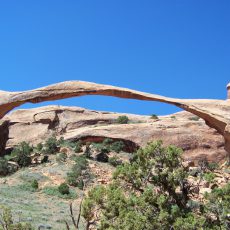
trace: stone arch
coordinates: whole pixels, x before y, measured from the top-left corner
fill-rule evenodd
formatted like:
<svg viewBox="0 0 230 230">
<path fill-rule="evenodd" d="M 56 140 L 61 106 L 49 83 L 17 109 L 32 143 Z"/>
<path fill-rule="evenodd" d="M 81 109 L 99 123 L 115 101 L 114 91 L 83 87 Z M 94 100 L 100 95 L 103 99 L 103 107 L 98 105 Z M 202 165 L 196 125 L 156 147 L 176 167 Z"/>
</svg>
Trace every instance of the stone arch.
<svg viewBox="0 0 230 230">
<path fill-rule="evenodd" d="M 12 92 L 0 91 L 0 119 L 4 117 L 6 113 L 19 106 L 25 103 L 37 103 L 41 102 L 87 95 L 101 95 L 132 99 L 153 101 L 157 101 L 174 105 L 198 116 L 206 121 L 206 124 L 215 129 L 224 136 L 226 143 L 225 148 L 230 154 L 230 130 L 226 128 L 230 122 L 230 100 L 221 100 L 199 99 L 179 99 L 166 97 L 162 96 L 133 90 L 125 88 L 80 81 L 68 81 L 28 91 L 16 92 Z"/>
</svg>

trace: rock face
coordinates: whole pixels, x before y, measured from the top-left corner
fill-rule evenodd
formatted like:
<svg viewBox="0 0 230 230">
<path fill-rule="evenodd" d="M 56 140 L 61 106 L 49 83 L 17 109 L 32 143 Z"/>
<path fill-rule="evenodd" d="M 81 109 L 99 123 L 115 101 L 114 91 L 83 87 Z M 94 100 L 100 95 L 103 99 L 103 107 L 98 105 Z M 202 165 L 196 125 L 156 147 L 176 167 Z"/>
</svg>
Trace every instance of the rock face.
<svg viewBox="0 0 230 230">
<path fill-rule="evenodd" d="M 3 118 L 7 112 L 11 111 L 14 108 L 28 102 L 33 103 L 38 103 L 44 101 L 68 98 L 71 97 L 87 95 L 102 95 L 118 97 L 123 98 L 129 98 L 141 100 L 158 101 L 166 103 L 172 104 L 196 115 L 205 120 L 206 124 L 213 128 L 215 128 L 220 134 L 224 136 L 225 142 L 225 148 L 230 154 L 230 100 L 214 100 L 196 99 L 192 100 L 184 99 L 178 99 L 170 98 L 152 94 L 136 91 L 124 88 L 79 81 L 71 81 L 67 82 L 64 82 L 49 86 L 29 91 L 17 92 L 12 92 L 0 91 L 0 118 Z"/>
<path fill-rule="evenodd" d="M 144 116 L 128 114 L 121 114 L 88 110 L 76 107 L 48 106 L 39 108 L 26 110 L 17 110 L 6 116 L 2 120 L 2 125 L 0 129 L 5 131 L 5 136 L 2 132 L 0 137 L 6 148 L 9 149 L 23 141 L 27 141 L 33 144 L 41 143 L 47 138 L 54 134 L 59 137 L 63 136 L 66 139 L 76 140 L 80 139 L 84 141 L 101 141 L 105 138 L 110 138 L 118 140 L 122 140 L 126 143 L 127 151 L 131 152 L 138 146 L 143 146 L 148 142 L 154 140 L 163 140 L 165 144 L 174 144 L 180 147 L 184 150 L 184 157 L 188 159 L 193 159 L 197 160 L 205 156 L 212 161 L 220 161 L 224 159 L 227 153 L 224 149 L 224 142 L 223 137 L 214 130 L 208 127 L 202 119 L 197 120 L 192 114 L 186 112 L 182 112 L 169 116 L 163 116 L 158 119 L 153 119 L 149 116 Z M 116 119 L 122 115 L 128 116 L 130 120 L 129 124 L 117 124 Z"/>
</svg>

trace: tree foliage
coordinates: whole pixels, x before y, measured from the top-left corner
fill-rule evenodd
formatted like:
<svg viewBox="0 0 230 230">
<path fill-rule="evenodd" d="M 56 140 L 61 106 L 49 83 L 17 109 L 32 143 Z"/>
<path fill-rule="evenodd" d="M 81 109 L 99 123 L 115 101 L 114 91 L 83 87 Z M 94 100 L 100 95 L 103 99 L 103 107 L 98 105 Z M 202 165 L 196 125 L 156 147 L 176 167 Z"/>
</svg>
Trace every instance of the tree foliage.
<svg viewBox="0 0 230 230">
<path fill-rule="evenodd" d="M 172 229 L 177 230 L 182 229 L 186 230 L 203 229 L 228 229 L 229 197 L 229 187 L 215 191 L 208 196 L 208 201 L 201 203 L 197 203 L 190 198 L 192 198 L 191 185 L 188 179 L 189 174 L 186 168 L 182 166 L 181 149 L 174 146 L 163 147 L 162 142 L 158 141 L 150 143 L 144 148 L 139 149 L 133 158 L 131 162 L 118 166 L 113 176 L 113 182 L 108 186 L 98 186 L 92 189 L 88 194 L 82 205 L 82 215 L 86 221 L 88 230 L 93 225 L 100 229 L 110 229 L 108 230 L 122 229 L 126 230 L 133 229 L 139 230 L 144 229 L 148 230 L 157 229 L 167 230 Z"/>
<path fill-rule="evenodd" d="M 58 190 L 62 195 L 69 194 L 70 193 L 69 186 L 65 183 L 63 183 L 59 185 Z"/>
<path fill-rule="evenodd" d="M 26 142 L 22 142 L 16 147 L 15 147 L 11 153 L 12 160 L 13 160 L 18 163 L 19 166 L 21 167 L 25 167 L 30 165 L 31 163 L 31 154 L 33 151 L 33 147 L 31 146 Z"/>
<path fill-rule="evenodd" d="M 47 154 L 56 154 L 59 150 L 59 145 L 63 140 L 62 138 L 59 142 L 56 137 L 51 137 L 47 139 L 44 145 L 44 147 L 43 151 Z"/>
<path fill-rule="evenodd" d="M 127 124 L 129 122 L 129 118 L 128 117 L 124 115 L 125 116 L 119 116 L 116 121 L 118 124 Z"/>
<path fill-rule="evenodd" d="M 6 176 L 9 172 L 8 162 L 5 158 L 1 157 L 0 158 L 0 176 Z"/>
<path fill-rule="evenodd" d="M 0 206 L 0 230 L 32 230 L 34 229 L 31 224 L 22 222 L 21 221 L 16 223 L 14 222 L 11 210 L 8 208 L 4 206 Z"/>
<path fill-rule="evenodd" d="M 89 176 L 86 170 L 88 166 L 88 161 L 85 156 L 76 156 L 74 159 L 75 163 L 72 168 L 70 172 L 67 173 L 67 176 L 66 181 L 69 185 L 77 187 L 80 189 L 83 189 L 84 185 L 84 179 Z"/>
</svg>

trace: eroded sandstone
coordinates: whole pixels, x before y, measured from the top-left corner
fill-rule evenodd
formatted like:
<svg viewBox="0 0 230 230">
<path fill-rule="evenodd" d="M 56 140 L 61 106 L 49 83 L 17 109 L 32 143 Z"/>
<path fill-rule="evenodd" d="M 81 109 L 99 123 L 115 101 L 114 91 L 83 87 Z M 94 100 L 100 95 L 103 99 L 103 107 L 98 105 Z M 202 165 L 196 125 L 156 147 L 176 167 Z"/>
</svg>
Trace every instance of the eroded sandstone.
<svg viewBox="0 0 230 230">
<path fill-rule="evenodd" d="M 58 138 L 63 137 L 68 140 L 79 140 L 96 142 L 108 138 L 124 141 L 129 149 L 126 150 L 132 152 L 137 146 L 144 146 L 147 142 L 162 139 L 166 145 L 171 144 L 177 145 L 183 149 L 185 158 L 192 160 L 197 160 L 203 157 L 207 157 L 210 161 L 220 161 L 224 159 L 227 153 L 224 149 L 224 141 L 222 136 L 213 129 L 208 127 L 202 119 L 193 121 L 194 115 L 186 112 L 180 112 L 173 115 L 159 117 L 158 121 L 150 118 L 150 116 L 144 116 L 129 114 L 123 114 L 104 112 L 89 110 L 77 107 L 51 106 L 25 110 L 17 110 L 6 116 L 2 120 L 8 124 L 8 133 L 5 138 L 5 143 L 6 149 L 10 149 L 22 141 L 26 141 L 35 145 L 53 135 L 56 135 Z M 130 120 L 130 124 L 117 124 L 116 119 L 122 115 L 128 116 Z M 7 130 L 5 126 L 3 130 Z"/>
</svg>

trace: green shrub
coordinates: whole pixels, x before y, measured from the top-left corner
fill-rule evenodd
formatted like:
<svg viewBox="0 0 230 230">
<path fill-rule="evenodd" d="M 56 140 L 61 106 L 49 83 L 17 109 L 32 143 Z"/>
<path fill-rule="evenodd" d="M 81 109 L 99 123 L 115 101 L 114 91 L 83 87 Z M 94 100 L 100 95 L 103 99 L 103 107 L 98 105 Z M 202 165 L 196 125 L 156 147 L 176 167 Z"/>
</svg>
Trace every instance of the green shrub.
<svg viewBox="0 0 230 230">
<path fill-rule="evenodd" d="M 85 147 L 84 156 L 88 158 L 90 158 L 92 154 L 90 147 L 90 145 L 88 142 Z"/>
<path fill-rule="evenodd" d="M 197 121 L 201 118 L 197 116 L 192 116 L 194 117 L 189 117 L 189 120 L 193 121 Z"/>
<path fill-rule="evenodd" d="M 11 153 L 12 160 L 16 162 L 17 162 L 20 167 L 25 167 L 30 165 L 31 163 L 31 154 L 33 150 L 33 149 L 28 143 L 24 142 L 22 142 L 19 146 L 15 147 Z"/>
<path fill-rule="evenodd" d="M 33 193 L 37 191 L 36 184 L 33 184 L 33 180 L 32 182 L 29 182 L 23 183 L 19 185 L 18 186 L 18 187 L 20 190 Z M 35 187 L 33 187 L 34 185 Z"/>
<path fill-rule="evenodd" d="M 122 141 L 117 141 L 113 143 L 110 145 L 110 151 L 113 151 L 118 153 L 124 150 L 125 146 L 124 142 Z"/>
<path fill-rule="evenodd" d="M 119 116 L 116 121 L 118 124 L 127 124 L 129 122 L 129 118 L 126 116 Z"/>
<path fill-rule="evenodd" d="M 158 142 L 149 143 L 145 148 L 139 149 L 130 163 L 126 163 L 117 167 L 114 173 L 112 183 L 107 186 L 97 186 L 91 189 L 82 204 L 82 215 L 89 227 L 96 227 L 99 229 L 119 229 L 123 230 L 128 229 L 144 229 L 149 230 L 156 229 L 169 230 L 167 229 L 182 230 L 209 229 L 215 230 L 218 229 L 229 229 L 230 225 L 229 215 L 230 205 L 230 183 L 224 189 L 216 189 L 210 194 L 206 194 L 206 199 L 204 202 L 196 203 L 191 199 L 193 192 L 189 189 L 193 187 L 192 182 L 188 178 L 189 175 L 187 169 L 183 167 L 181 155 L 182 151 L 174 146 L 163 147 L 162 142 Z M 97 211 L 97 216 L 93 215 Z"/>
<path fill-rule="evenodd" d="M 9 172 L 8 161 L 2 157 L 0 157 L 0 176 L 6 176 Z"/>
<path fill-rule="evenodd" d="M 117 157 L 113 156 L 115 157 L 110 157 L 108 160 L 109 164 L 115 167 L 117 167 L 117 166 L 122 164 L 122 161 L 117 158 L 119 157 Z"/>
<path fill-rule="evenodd" d="M 70 160 L 74 161 L 76 157 L 77 159 L 78 155 L 74 154 L 71 154 L 69 158 Z"/>
<path fill-rule="evenodd" d="M 74 152 L 76 153 L 80 153 L 82 150 L 82 146 L 83 144 L 81 140 L 77 141 L 74 148 Z"/>
<path fill-rule="evenodd" d="M 62 146 L 66 146 L 66 140 L 65 142 L 64 137 L 60 137 L 59 141 L 58 139 L 57 141 L 57 145 Z"/>
<path fill-rule="evenodd" d="M 102 143 L 102 144 L 106 146 L 110 146 L 113 142 L 114 141 L 110 138 L 105 138 Z"/>
<path fill-rule="evenodd" d="M 152 114 L 151 117 L 151 119 L 155 119 L 155 120 L 159 119 L 157 115 L 156 114 Z"/>
<path fill-rule="evenodd" d="M 64 199 L 73 199 L 77 197 L 76 193 L 73 191 L 69 189 L 69 194 L 63 194 L 59 191 L 58 187 L 54 187 L 48 186 L 44 188 L 43 189 L 43 193 L 45 193 L 45 194 L 50 196 L 54 196 Z"/>
<path fill-rule="evenodd" d="M 63 195 L 68 194 L 70 193 L 69 186 L 65 183 L 64 183 L 60 184 L 60 186 L 58 187 L 58 191 Z"/>
<path fill-rule="evenodd" d="M 67 154 L 65 153 L 59 153 L 56 158 L 56 161 L 59 162 L 65 162 L 67 158 Z"/>
<path fill-rule="evenodd" d="M 77 187 L 81 190 L 85 189 L 84 188 L 84 183 L 83 179 L 80 179 L 78 182 L 76 187 Z"/>
<path fill-rule="evenodd" d="M 85 170 L 86 169 L 88 165 L 88 161 L 86 157 L 84 156 L 77 156 L 74 158 L 75 164 L 75 166 L 79 168 L 81 169 L 79 170 Z"/>
<path fill-rule="evenodd" d="M 31 187 L 36 190 L 39 188 L 39 185 L 37 180 L 35 178 L 31 183 Z"/>
<path fill-rule="evenodd" d="M 109 138 L 105 138 L 103 142 L 99 143 L 93 143 L 92 145 L 95 150 L 99 152 L 108 153 L 112 151 L 119 153 L 120 152 L 125 149 L 125 145 L 123 141 L 117 141 L 113 142 L 113 140 Z"/>
<path fill-rule="evenodd" d="M 72 186 L 79 187 L 80 189 L 84 187 L 82 186 L 83 182 L 83 176 L 84 178 L 83 172 L 87 169 L 88 163 L 88 162 L 85 156 L 76 156 L 74 159 L 75 163 L 72 168 L 70 172 L 67 173 L 67 177 L 66 180 L 67 184 L 68 184 Z"/>
<path fill-rule="evenodd" d="M 192 177 L 197 177 L 202 175 L 202 170 L 201 172 L 200 168 L 196 168 L 194 169 L 190 171 L 189 170 L 189 175 L 194 176 Z"/>
<path fill-rule="evenodd" d="M 68 172 L 67 175 L 66 180 L 67 184 L 71 185 L 72 186 L 77 187 L 79 182 L 79 180 L 78 180 L 81 175 L 81 171 L 77 172 L 79 173 L 74 172 L 70 171 L 72 172 Z"/>
<path fill-rule="evenodd" d="M 214 171 L 214 170 L 218 169 L 219 166 L 218 163 L 214 162 L 210 162 L 209 164 L 208 162 L 208 168 L 210 171 Z"/>
<path fill-rule="evenodd" d="M 34 230 L 35 228 L 34 229 L 30 223 L 28 223 L 24 222 L 24 223 L 20 221 L 20 222 L 15 223 L 13 217 L 11 210 L 8 207 L 4 206 L 0 206 L 0 229 L 5 230 Z M 1 228 L 2 227 L 4 228 Z"/>
<path fill-rule="evenodd" d="M 36 147 L 36 149 L 40 152 L 41 152 L 43 148 L 43 144 L 41 143 L 39 143 Z"/>
<path fill-rule="evenodd" d="M 207 171 L 208 169 L 209 163 L 206 157 L 203 158 L 202 158 L 198 161 L 198 165 L 201 172 L 203 173 Z"/>
<path fill-rule="evenodd" d="M 108 145 L 104 145 L 102 141 L 101 143 L 92 143 L 92 148 L 99 152 L 100 151 L 103 149 L 107 149 L 108 153 L 109 151 L 109 146 Z"/>
<path fill-rule="evenodd" d="M 104 144 L 104 142 L 100 143 L 93 143 L 93 148 L 99 153 L 96 156 L 96 160 L 100 162 L 108 162 L 108 154 L 110 151 L 110 146 L 108 144 Z M 109 140 L 108 138 L 107 140 Z"/>
<path fill-rule="evenodd" d="M 229 218 L 230 210 L 230 183 L 229 183 L 222 188 L 217 188 L 213 189 L 211 193 L 207 193 L 206 192 L 205 197 L 207 201 L 205 207 L 205 213 L 211 217 L 212 217 L 211 222 L 212 229 L 226 229 L 226 230 L 230 229 L 230 216 Z"/>
<path fill-rule="evenodd" d="M 58 139 L 57 141 L 56 137 L 51 137 L 47 139 L 44 145 L 44 150 L 46 154 L 56 154 L 59 150 L 58 143 Z"/>
<path fill-rule="evenodd" d="M 204 178 L 207 182 L 212 183 L 214 182 L 215 177 L 216 177 L 214 173 L 210 172 L 206 173 L 204 173 Z"/>
<path fill-rule="evenodd" d="M 72 141 L 68 140 L 63 140 L 65 141 L 61 144 L 60 145 L 58 141 L 58 146 L 67 147 L 72 149 L 73 151 L 76 145 L 77 144 Z"/>
</svg>

